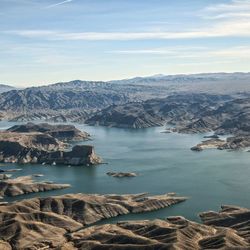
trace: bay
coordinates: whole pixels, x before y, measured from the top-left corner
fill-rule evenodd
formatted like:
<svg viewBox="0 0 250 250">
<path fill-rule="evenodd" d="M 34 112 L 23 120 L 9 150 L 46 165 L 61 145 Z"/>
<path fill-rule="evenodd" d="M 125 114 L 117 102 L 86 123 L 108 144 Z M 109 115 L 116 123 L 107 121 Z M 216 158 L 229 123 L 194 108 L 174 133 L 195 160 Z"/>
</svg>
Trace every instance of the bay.
<svg viewBox="0 0 250 250">
<path fill-rule="evenodd" d="M 0 168 L 4 169 L 11 168 L 22 168 L 22 171 L 13 173 L 13 176 L 43 174 L 45 175 L 37 180 L 47 180 L 59 183 L 66 183 L 71 184 L 70 188 L 61 190 L 24 195 L 18 197 L 6 198 L 7 202 L 39 196 L 61 195 L 67 193 L 92 193 L 105 194 L 114 193 L 118 194 L 139 193 L 161 194 L 170 192 L 174 192 L 181 196 L 190 197 L 187 201 L 172 207 L 148 213 L 122 216 L 118 218 L 110 219 L 109 222 L 114 222 L 118 220 L 164 218 L 174 215 L 180 215 L 190 219 L 198 221 L 197 213 L 210 210 L 218 210 L 222 204 L 250 207 L 250 153 L 245 150 L 235 151 L 222 151 L 214 149 L 210 149 L 199 152 L 194 152 L 189 149 L 200 142 L 205 134 L 199 134 L 191 135 L 171 133 L 161 133 L 165 128 L 133 129 L 123 129 L 100 127 L 93 127 L 85 125 L 73 124 L 78 128 L 91 134 L 93 140 L 80 143 L 94 145 L 96 152 L 107 164 L 91 167 L 79 167 L 34 165 L 0 164 Z M 110 171 L 117 172 L 135 172 L 139 174 L 136 178 L 114 178 L 105 174 Z M 5 129 L 18 123 L 0 121 L 0 129 Z"/>
</svg>

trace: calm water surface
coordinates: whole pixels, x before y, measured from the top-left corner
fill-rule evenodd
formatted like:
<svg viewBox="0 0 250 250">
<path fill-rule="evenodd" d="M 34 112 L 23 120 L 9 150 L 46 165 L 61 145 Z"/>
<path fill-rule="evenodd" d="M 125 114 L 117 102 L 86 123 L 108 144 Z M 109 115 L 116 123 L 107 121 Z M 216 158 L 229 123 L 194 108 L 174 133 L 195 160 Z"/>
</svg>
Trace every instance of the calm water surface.
<svg viewBox="0 0 250 250">
<path fill-rule="evenodd" d="M 202 211 L 213 210 L 218 210 L 222 204 L 231 204 L 250 208 L 250 153 L 243 151 L 230 152 L 211 149 L 200 152 L 191 152 L 190 147 L 195 145 L 203 139 L 204 134 L 196 135 L 167 134 L 161 132 L 165 128 L 155 128 L 136 130 L 97 127 L 75 124 L 79 129 L 89 132 L 94 140 L 83 143 L 94 145 L 96 152 L 109 164 L 92 167 L 80 167 L 54 166 L 30 165 L 1 164 L 0 168 L 22 168 L 22 171 L 12 174 L 16 176 L 38 174 L 46 175 L 38 179 L 71 184 L 71 188 L 62 190 L 22 196 L 15 198 L 8 198 L 8 201 L 39 196 L 46 196 L 80 192 L 104 194 L 113 193 L 119 194 L 148 192 L 152 194 L 161 194 L 175 191 L 178 195 L 190 197 L 187 201 L 172 207 L 149 213 L 122 216 L 109 221 L 111 222 L 119 220 L 164 218 L 173 215 L 181 215 L 193 220 L 198 220 L 197 214 Z M 106 175 L 108 171 L 138 172 L 139 176 L 134 178 L 117 179 Z M 17 123 L 0 122 L 0 129 L 5 129 Z"/>
</svg>

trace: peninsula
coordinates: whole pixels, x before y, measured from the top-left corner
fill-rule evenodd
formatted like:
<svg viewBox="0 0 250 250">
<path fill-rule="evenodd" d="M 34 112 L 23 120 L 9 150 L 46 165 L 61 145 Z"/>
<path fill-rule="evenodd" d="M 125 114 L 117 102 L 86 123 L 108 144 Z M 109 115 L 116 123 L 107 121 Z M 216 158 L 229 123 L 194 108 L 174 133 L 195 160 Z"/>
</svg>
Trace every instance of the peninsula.
<svg viewBox="0 0 250 250">
<path fill-rule="evenodd" d="M 89 138 L 89 134 L 82 132 L 71 125 L 59 125 L 39 124 L 27 123 L 29 124 L 15 126 L 5 131 L 0 132 L 0 162 L 9 163 L 19 163 L 23 164 L 27 163 L 40 164 L 48 164 L 79 165 L 92 165 L 101 163 L 101 159 L 95 154 L 93 145 L 76 145 L 72 147 L 70 146 L 69 142 L 76 140 L 85 140 Z"/>
</svg>

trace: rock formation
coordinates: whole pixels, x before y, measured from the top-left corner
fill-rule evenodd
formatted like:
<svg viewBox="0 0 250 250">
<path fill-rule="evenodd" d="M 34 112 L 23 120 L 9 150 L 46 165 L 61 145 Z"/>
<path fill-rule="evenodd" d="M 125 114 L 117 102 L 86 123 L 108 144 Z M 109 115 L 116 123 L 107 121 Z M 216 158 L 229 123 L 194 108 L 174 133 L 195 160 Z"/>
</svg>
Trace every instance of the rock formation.
<svg viewBox="0 0 250 250">
<path fill-rule="evenodd" d="M 233 134 L 233 136 L 227 139 L 225 144 L 219 143 L 219 141 L 211 141 L 211 144 L 219 144 L 212 146 L 221 149 L 236 149 L 248 147 L 250 144 L 250 99 L 249 94 L 245 94 L 233 96 L 223 95 L 199 94 L 177 94 L 168 96 L 165 98 L 147 100 L 143 102 L 133 102 L 120 105 L 114 105 L 93 114 L 85 122 L 91 125 L 101 125 L 113 127 L 132 128 L 144 128 L 157 126 L 161 126 L 168 123 L 173 128 L 166 130 L 181 133 L 197 133 L 214 132 L 215 134 L 212 139 L 220 139 L 216 136 L 221 135 Z M 204 146 L 208 147 L 209 142 L 202 143 L 193 150 L 201 150 Z"/>
<path fill-rule="evenodd" d="M 202 142 L 191 148 L 191 150 L 196 151 L 201 151 L 205 149 L 213 148 L 217 148 L 218 149 L 223 147 L 226 143 L 226 141 L 219 139 L 210 139 L 208 140 L 202 141 Z"/>
<path fill-rule="evenodd" d="M 225 140 L 217 139 L 211 139 L 203 141 L 195 146 L 191 148 L 191 150 L 196 151 L 201 151 L 208 148 L 214 148 L 222 150 L 226 149 L 231 150 L 236 150 L 249 147 L 250 145 L 250 136 L 248 135 L 238 135 L 240 136 L 235 136 L 229 137 Z"/>
<path fill-rule="evenodd" d="M 108 250 L 111 249 L 151 249 L 155 250 L 162 249 L 183 249 L 190 250 L 213 249 L 250 249 L 250 231 L 249 227 L 250 215 L 250 210 L 242 208 L 230 206 L 222 206 L 222 210 L 219 212 L 208 211 L 200 214 L 203 224 L 191 221 L 179 216 L 173 216 L 165 219 L 130 221 L 124 221 L 113 224 L 108 224 L 88 226 L 97 221 L 129 213 L 141 212 L 153 210 L 172 205 L 185 199 L 166 195 L 161 196 L 143 197 L 140 195 L 93 195 L 77 194 L 75 195 L 68 195 L 45 198 L 36 198 L 0 206 L 0 245 L 10 249 L 45 249 L 59 249 L 64 250 L 87 249 L 91 250 L 102 249 Z"/>
<path fill-rule="evenodd" d="M 166 220 L 140 221 L 120 222 L 116 224 L 110 224 L 92 227 L 85 229 L 83 229 L 71 234 L 69 238 L 77 249 L 88 249 L 92 250 L 97 249 L 122 249 L 156 249 L 184 249 L 188 250 L 203 249 L 250 249 L 249 230 L 245 225 L 236 226 L 241 222 L 248 225 L 249 214 L 249 210 L 244 212 L 244 219 L 236 219 L 231 225 L 225 222 L 223 227 L 218 227 L 214 225 L 204 225 L 193 222 L 181 217 L 170 217 Z M 225 221 L 231 221 L 230 215 L 226 214 Z"/>
<path fill-rule="evenodd" d="M 150 127 L 161 126 L 164 124 L 164 120 L 160 116 L 149 110 L 146 110 L 143 103 L 131 103 L 118 106 L 112 106 L 102 110 L 93 115 L 88 119 L 85 122 L 90 125 L 99 125 L 111 127 L 128 128 L 135 128 L 133 129 L 142 128 L 146 128 Z"/>
<path fill-rule="evenodd" d="M 136 173 L 130 172 L 116 172 L 118 173 L 114 172 L 108 172 L 107 175 L 114 177 L 122 178 L 123 177 L 136 177 L 137 175 Z"/>
<path fill-rule="evenodd" d="M 0 132 L 0 151 L 8 151 L 7 148 L 8 148 L 13 151 L 18 151 L 22 149 L 20 148 L 30 148 L 47 151 L 65 149 L 67 145 L 64 143 L 49 135 L 37 132 L 23 133 L 12 132 L 6 131 L 2 131 L 4 132 Z"/>
<path fill-rule="evenodd" d="M 93 146 L 87 145 L 77 145 L 73 147 L 71 151 L 65 149 L 70 146 L 63 141 L 82 140 L 88 138 L 88 134 L 81 131 L 70 125 L 59 125 L 39 124 L 27 123 L 29 124 L 15 126 L 6 131 L 0 132 L 0 162 L 11 163 L 17 163 L 26 164 L 24 163 L 55 164 L 80 165 L 92 165 L 101 163 L 101 159 L 95 154 Z"/>
<path fill-rule="evenodd" d="M 74 126 L 72 125 L 60 125 L 62 124 L 57 125 L 53 125 L 46 123 L 42 123 L 36 124 L 29 122 L 30 123 L 20 125 L 16 125 L 8 129 L 7 131 L 19 133 L 34 133 L 34 132 L 46 134 L 52 136 L 52 137 L 62 141 L 72 141 L 85 140 L 89 138 L 91 136 L 87 133 L 81 131 Z"/>
<path fill-rule="evenodd" d="M 226 139 L 226 143 L 219 148 L 220 149 L 230 149 L 235 150 L 249 147 L 250 145 L 250 135 L 237 135 L 235 136 L 229 137 Z"/>
<path fill-rule="evenodd" d="M 38 148 L 25 146 L 17 142 L 4 141 L 0 140 L 0 162 L 11 163 L 17 163 L 24 164 L 28 163 L 37 164 L 51 164 L 56 165 L 54 164 L 73 165 L 93 165 L 101 163 L 101 158 L 95 154 L 93 146 L 87 145 L 77 145 L 73 147 L 71 151 L 66 151 L 62 149 L 51 151 L 43 150 Z"/>
<path fill-rule="evenodd" d="M 12 249 L 74 249 L 75 239 L 69 240 L 69 233 L 77 232 L 85 226 L 101 220 L 130 213 L 137 213 L 156 210 L 162 208 L 167 207 L 186 200 L 186 198 L 180 197 L 174 197 L 170 195 L 146 196 L 145 194 L 133 195 L 101 195 L 74 194 L 44 198 L 36 198 L 22 201 L 7 205 L 0 206 L 0 236 L 1 244 L 11 245 Z M 67 246 L 71 246 L 71 248 L 63 248 Z"/>
<path fill-rule="evenodd" d="M 25 194 L 30 193 L 42 192 L 47 191 L 61 189 L 70 187 L 70 185 L 66 184 L 57 184 L 45 182 L 37 182 L 33 181 L 31 176 L 23 176 L 12 179 L 8 178 L 6 179 L 2 179 L 0 182 L 0 196 L 16 196 Z"/>
<path fill-rule="evenodd" d="M 84 166 L 100 164 L 102 161 L 100 157 L 95 154 L 94 147 L 90 145 L 77 145 L 73 147 L 71 151 L 63 151 L 47 152 L 40 157 L 37 158 L 39 163 L 54 164 L 61 164 L 66 165 L 79 166 L 84 165 Z"/>
<path fill-rule="evenodd" d="M 209 131 L 218 126 L 217 120 L 212 117 L 204 117 L 204 113 L 211 112 L 227 101 L 232 99 L 232 97 L 225 95 L 195 94 L 175 94 L 164 98 L 152 99 L 141 102 L 132 102 L 120 105 L 115 105 L 111 106 L 93 114 L 85 122 L 91 125 L 101 125 L 114 127 L 135 128 L 144 128 L 164 125 L 166 123 L 173 125 L 175 125 L 180 132 L 200 132 Z"/>
</svg>

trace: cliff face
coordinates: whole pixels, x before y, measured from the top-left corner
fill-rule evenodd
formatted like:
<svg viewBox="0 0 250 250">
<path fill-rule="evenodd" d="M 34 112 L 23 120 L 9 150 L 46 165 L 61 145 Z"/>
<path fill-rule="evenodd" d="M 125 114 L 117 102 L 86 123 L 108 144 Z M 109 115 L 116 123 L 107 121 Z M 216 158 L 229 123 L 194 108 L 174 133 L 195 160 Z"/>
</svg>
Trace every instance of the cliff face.
<svg viewBox="0 0 250 250">
<path fill-rule="evenodd" d="M 30 122 L 29 123 L 20 125 L 16 125 L 8 129 L 7 131 L 21 133 L 25 133 L 38 132 L 46 134 L 51 136 L 59 140 L 63 140 L 70 141 L 74 140 L 75 141 L 80 140 L 84 140 L 89 139 L 90 135 L 88 133 L 84 132 L 81 131 L 74 126 L 72 125 L 53 125 L 46 123 L 35 124 Z"/>
<path fill-rule="evenodd" d="M 92 165 L 101 163 L 101 159 L 95 154 L 93 146 L 87 145 L 77 145 L 73 147 L 71 151 L 57 150 L 52 151 L 48 151 L 33 147 L 25 147 L 18 142 L 0 141 L 0 162 L 11 163 L 19 163 L 23 164 L 28 163 L 36 163 L 40 164 L 44 163 L 49 164 L 77 165 Z"/>
<path fill-rule="evenodd" d="M 85 132 L 83 132 L 70 125 L 61 125 L 35 124 L 29 123 L 25 125 L 18 125 L 11 128 L 6 131 L 0 133 L 0 162 L 23 163 L 36 163 L 77 165 L 91 165 L 101 163 L 101 159 L 95 154 L 93 146 L 87 145 L 77 145 L 73 147 L 71 151 L 66 151 L 65 149 L 70 146 L 62 141 L 83 140 L 90 136 Z"/>
<path fill-rule="evenodd" d="M 40 163 L 53 164 L 53 163 L 60 164 L 77 166 L 78 165 L 93 165 L 101 163 L 101 158 L 96 155 L 94 149 L 94 147 L 89 145 L 77 145 L 73 147 L 71 151 L 62 151 L 46 152 L 38 158 L 38 162 Z"/>
</svg>

